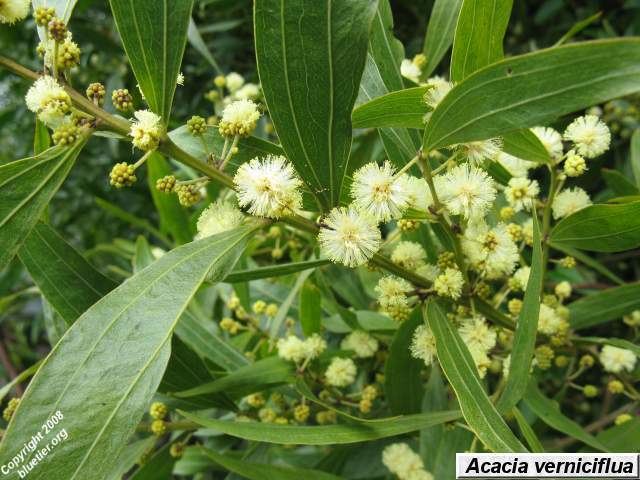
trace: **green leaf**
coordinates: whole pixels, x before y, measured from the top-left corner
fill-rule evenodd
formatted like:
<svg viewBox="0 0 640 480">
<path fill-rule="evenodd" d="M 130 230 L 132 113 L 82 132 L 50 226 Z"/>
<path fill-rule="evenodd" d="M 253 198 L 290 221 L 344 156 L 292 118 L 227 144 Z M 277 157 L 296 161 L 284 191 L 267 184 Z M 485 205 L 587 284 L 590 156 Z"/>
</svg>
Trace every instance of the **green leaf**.
<svg viewBox="0 0 640 480">
<path fill-rule="evenodd" d="M 497 452 L 526 452 L 525 448 L 512 432 L 491 402 L 481 385 L 476 367 L 470 354 L 459 334 L 452 324 L 446 317 L 442 309 L 435 301 L 430 300 L 425 307 L 425 314 L 429 325 L 436 339 L 437 354 L 442 368 L 457 396 L 463 415 L 469 426 L 488 449 Z"/>
<path fill-rule="evenodd" d="M 40 222 L 31 231 L 20 251 L 19 256 L 34 281 L 46 299 L 65 320 L 67 324 L 71 324 L 92 305 L 116 287 L 116 283 L 106 277 L 96 270 L 70 245 L 52 228 L 46 224 Z"/>
<path fill-rule="evenodd" d="M 621 285 L 625 283 L 624 281 L 599 262 L 588 255 L 580 251 L 570 247 L 561 245 L 557 245 L 552 242 L 550 242 L 551 247 L 575 258 L 579 262 L 587 266 L 618 284 Z"/>
<path fill-rule="evenodd" d="M 601 173 L 604 180 L 607 185 L 617 197 L 632 196 L 640 194 L 640 191 L 634 183 L 617 170 L 602 168 Z"/>
<path fill-rule="evenodd" d="M 235 283 L 267 278 L 289 275 L 290 274 L 323 266 L 332 263 L 326 259 L 318 259 L 316 260 L 309 260 L 298 262 L 261 267 L 257 267 L 252 269 L 234 271 L 227 276 L 224 281 L 227 283 Z"/>
<path fill-rule="evenodd" d="M 534 133 L 527 129 L 517 130 L 507 133 L 502 136 L 503 143 L 502 148 L 503 151 L 518 158 L 539 163 L 549 163 L 550 159 L 549 154 L 545 147 Z"/>
<path fill-rule="evenodd" d="M 557 403 L 544 396 L 537 387 L 535 378 L 533 378 L 529 384 L 526 394 L 523 399 L 526 405 L 545 423 L 554 429 L 572 437 L 590 446 L 599 451 L 606 452 L 608 451 L 607 447 L 590 434 L 585 431 L 581 426 L 561 413 L 558 407 Z"/>
<path fill-rule="evenodd" d="M 450 77 L 453 82 L 460 82 L 481 68 L 503 58 L 503 40 L 511 12 L 513 0 L 463 0 L 456 27 L 452 53 Z"/>
<path fill-rule="evenodd" d="M 599 20 L 602 15 L 602 12 L 597 12 L 589 17 L 577 22 L 556 42 L 555 47 L 559 46 L 565 43 L 587 27 L 596 21 Z"/>
<path fill-rule="evenodd" d="M 172 477 L 172 472 L 176 459 L 170 455 L 170 449 L 173 442 L 168 442 L 156 451 L 154 453 L 148 460 L 129 477 L 129 480 L 170 480 Z M 178 442 L 184 438 L 178 438 L 173 441 Z"/>
<path fill-rule="evenodd" d="M 540 298 L 542 290 L 544 268 L 543 264 L 539 225 L 535 212 L 532 216 L 533 220 L 533 255 L 531 263 L 531 269 L 523 300 L 522 308 L 518 318 L 514 335 L 509 372 L 503 392 L 495 407 L 501 412 L 508 412 L 514 407 L 522 397 L 527 388 L 530 377 L 530 367 L 535 347 L 540 307 Z"/>
<path fill-rule="evenodd" d="M 572 328 L 577 330 L 597 325 L 608 322 L 612 320 L 619 319 L 624 315 L 628 314 L 637 309 L 640 309 L 640 283 L 634 283 L 626 285 L 612 288 L 585 296 L 569 304 L 568 307 L 570 311 L 570 321 Z"/>
<path fill-rule="evenodd" d="M 512 177 L 512 176 L 508 170 L 498 162 L 487 162 L 485 169 L 490 176 L 497 182 L 502 185 L 506 186 Z"/>
<path fill-rule="evenodd" d="M 370 25 L 376 10 L 376 2 L 371 0 L 339 0 L 328 2 L 305 0 L 285 4 L 285 0 L 255 0 L 254 9 L 256 52 L 259 74 L 270 115 L 285 152 L 322 207 L 327 209 L 339 203 L 345 177 L 352 172 L 348 162 L 352 137 L 351 116 L 365 62 Z"/>
<path fill-rule="evenodd" d="M 617 252 L 632 249 L 640 246 L 640 200 L 636 202 L 612 205 L 604 204 L 591 205 L 559 221 L 551 231 L 550 241 L 557 245 L 562 245 L 590 251 L 603 252 Z"/>
<path fill-rule="evenodd" d="M 423 69 L 423 76 L 428 77 L 432 74 L 453 43 L 457 21 L 462 4 L 462 0 L 435 0 L 429 20 L 423 47 L 423 53 L 427 59 L 427 63 Z"/>
<path fill-rule="evenodd" d="M 359 106 L 353 111 L 352 120 L 354 128 L 372 128 L 389 127 L 412 128 L 419 129 L 424 128 L 424 118 L 429 109 L 423 99 L 428 87 L 417 87 L 388 93 Z"/>
<path fill-rule="evenodd" d="M 85 142 L 80 141 L 68 148 L 54 147 L 37 156 L 16 161 L 0 166 L 0 270 L 4 268 L 19 250 L 21 245 L 67 176 L 79 154 Z"/>
<path fill-rule="evenodd" d="M 160 154 L 154 153 L 146 160 L 148 183 L 149 189 L 160 220 L 160 228 L 162 232 L 169 233 L 174 240 L 179 244 L 187 243 L 192 240 L 191 229 L 187 212 L 179 203 L 176 195 L 167 194 L 159 191 L 156 187 L 156 181 L 163 177 L 174 173 L 169 164 Z"/>
<path fill-rule="evenodd" d="M 592 344 L 603 345 L 609 345 L 624 349 L 630 350 L 640 357 L 640 345 L 633 343 L 630 341 L 623 339 L 607 337 L 606 338 L 600 337 L 580 337 L 576 339 L 576 342 L 580 342 Z"/>
<path fill-rule="evenodd" d="M 127 0 L 109 0 L 112 12 L 126 52 L 141 90 L 152 110 L 163 118 L 165 125 L 169 121 L 176 85 L 176 81 L 179 74 L 187 38 L 187 32 L 194 0 L 162 0 L 151 2 Z"/>
<path fill-rule="evenodd" d="M 263 480 L 267 478 L 274 480 L 299 480 L 303 478 L 310 480 L 339 480 L 343 477 L 338 477 L 331 474 L 315 470 L 301 468 L 297 468 L 249 462 L 244 459 L 240 460 L 235 459 L 229 455 L 218 454 L 212 450 L 200 447 L 200 450 L 209 458 L 216 463 L 228 470 L 250 480 Z"/>
<path fill-rule="evenodd" d="M 171 348 L 171 356 L 160 385 L 158 391 L 164 393 L 186 390 L 210 381 L 214 379 L 209 370 L 204 360 L 187 345 L 175 334 L 172 339 Z M 205 405 L 199 408 L 207 408 Z"/>
<path fill-rule="evenodd" d="M 18 384 L 23 382 L 36 373 L 42 361 L 39 361 L 23 371 L 10 381 L 1 387 L 0 388 L 0 404 L 6 395 Z"/>
<path fill-rule="evenodd" d="M 511 131 L 547 123 L 560 116 L 615 98 L 624 96 L 640 90 L 640 65 L 636 60 L 640 55 L 640 39 L 625 38 L 585 42 L 543 50 L 502 60 L 476 72 L 455 87 L 437 107 L 431 116 L 425 132 L 425 150 L 432 150 L 454 144 L 496 137 Z"/>
<path fill-rule="evenodd" d="M 296 368 L 292 362 L 286 361 L 277 356 L 271 356 L 240 368 L 227 375 L 215 380 L 184 391 L 173 392 L 173 396 L 180 398 L 185 398 L 221 392 L 225 392 L 232 396 L 240 396 L 259 391 L 273 386 L 291 381 Z"/>
<path fill-rule="evenodd" d="M 420 146 L 420 136 L 417 131 L 412 132 L 411 130 L 398 128 L 378 128 L 378 134 L 383 144 L 386 153 L 390 161 L 399 169 L 403 166 L 413 157 Z M 360 86 L 360 91 L 357 106 L 389 93 L 386 86 L 376 63 L 372 56 L 368 54 L 367 59 Z M 365 159 L 359 164 L 354 163 L 354 168 L 362 165 L 373 156 L 364 151 Z M 352 160 L 356 159 L 358 151 L 352 152 Z"/>
<path fill-rule="evenodd" d="M 240 352 L 218 335 L 210 331 L 203 319 L 201 319 L 189 308 L 183 315 L 179 321 L 176 330 L 176 335 L 186 344 L 197 353 L 200 357 L 205 358 L 224 369 L 230 371 L 243 367 L 249 363 L 248 359 Z M 211 325 L 213 323 L 208 321 L 206 322 Z"/>
<path fill-rule="evenodd" d="M 597 434 L 596 437 L 599 441 L 608 447 L 611 452 L 617 452 L 622 453 L 627 452 L 631 452 L 640 450 L 640 418 L 636 417 L 620 425 L 613 426 Z"/>
<path fill-rule="evenodd" d="M 204 41 L 198 28 L 193 19 L 191 17 L 187 32 L 187 38 L 189 42 L 207 61 L 213 68 L 217 76 L 223 73 L 221 69 Z"/>
<path fill-rule="evenodd" d="M 155 436 L 151 436 L 128 444 L 126 448 L 122 450 L 119 456 L 114 459 L 112 468 L 108 475 L 105 478 L 105 480 L 122 480 L 126 473 L 130 471 L 138 462 L 143 455 L 153 449 L 156 441 Z"/>
<path fill-rule="evenodd" d="M 402 44 L 394 35 L 394 25 L 393 14 L 389 0 L 378 0 L 377 8 L 371 26 L 371 31 L 369 37 L 369 54 L 373 61 L 387 91 L 394 91 L 404 89 L 404 81 L 399 68 L 404 57 L 404 48 Z"/>
<path fill-rule="evenodd" d="M 319 288 L 310 280 L 306 280 L 303 285 L 300 291 L 299 302 L 299 317 L 303 333 L 307 336 L 320 332 L 322 325 L 322 297 Z"/>
<path fill-rule="evenodd" d="M 640 129 L 636 129 L 633 133 L 630 144 L 630 160 L 633 173 L 635 180 L 636 184 L 640 189 Z"/>
<path fill-rule="evenodd" d="M 411 352 L 408 347 L 411 343 L 413 334 L 417 327 L 424 323 L 420 310 L 416 309 L 408 320 L 402 323 L 396 332 L 390 345 L 384 371 L 384 380 L 385 397 L 393 414 L 409 414 L 421 412 L 424 389 L 422 384 L 421 371 L 424 366 L 424 362 L 411 356 Z"/>
<path fill-rule="evenodd" d="M 43 122 L 36 118 L 35 123 L 34 146 L 34 155 L 38 155 L 42 153 L 48 149 L 51 145 L 51 139 L 49 134 L 49 130 Z"/>
<path fill-rule="evenodd" d="M 172 332 L 178 319 L 206 276 L 220 280 L 232 268 L 254 229 L 244 227 L 180 247 L 168 253 L 141 272 L 131 278 L 95 304 L 75 322 L 45 360 L 29 386 L 4 435 L 0 449 L 0 464 L 6 464 L 52 415 L 60 411 L 64 417 L 59 427 L 65 429 L 72 440 L 62 443 L 47 455 L 47 463 L 29 473 L 32 479 L 50 479 L 54 471 L 56 477 L 72 480 L 105 477 L 110 469 L 112 458 L 118 455 L 135 429 L 159 383 L 169 358 Z"/>
<path fill-rule="evenodd" d="M 434 425 L 454 421 L 460 417 L 460 411 L 447 411 L 394 417 L 373 421 L 354 424 L 342 424 L 315 426 L 276 425 L 250 422 L 225 421 L 206 417 L 187 412 L 179 411 L 184 417 L 204 427 L 213 429 L 232 436 L 254 441 L 290 445 L 331 445 L 355 443 L 404 434 Z"/>
<path fill-rule="evenodd" d="M 521 432 L 530 448 L 532 452 L 537 453 L 543 453 L 544 449 L 540 441 L 531 427 L 525 418 L 522 414 L 515 406 L 512 410 L 513 415 L 519 427 Z"/>
<path fill-rule="evenodd" d="M 404 48 L 401 42 L 394 37 L 394 27 L 393 14 L 388 0 L 380 0 L 372 25 L 369 41 L 369 50 L 360 84 L 358 98 L 356 102 L 357 106 L 393 91 L 403 90 L 405 81 L 400 73 L 400 65 L 404 57 Z M 413 157 L 420 146 L 420 133 L 402 128 L 380 128 L 377 132 L 382 142 L 388 158 L 397 168 L 401 168 Z M 357 152 L 352 151 L 351 162 L 355 168 L 370 160 L 366 159 L 359 164 L 355 163 Z"/>
</svg>

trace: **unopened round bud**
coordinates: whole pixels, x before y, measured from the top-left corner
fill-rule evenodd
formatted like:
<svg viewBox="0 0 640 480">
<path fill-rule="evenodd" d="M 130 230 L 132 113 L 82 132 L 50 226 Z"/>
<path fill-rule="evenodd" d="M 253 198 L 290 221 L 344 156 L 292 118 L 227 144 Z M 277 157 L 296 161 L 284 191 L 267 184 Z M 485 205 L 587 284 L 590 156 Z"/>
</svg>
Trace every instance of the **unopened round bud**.
<svg viewBox="0 0 640 480">
<path fill-rule="evenodd" d="M 167 405 L 161 402 L 153 402 L 150 407 L 149 412 L 150 416 L 156 420 L 162 420 L 166 417 L 168 413 L 168 409 Z"/>
<path fill-rule="evenodd" d="M 617 380 L 612 380 L 607 384 L 607 388 L 610 393 L 615 394 L 619 394 L 623 393 L 625 389 L 624 385 L 621 381 Z"/>
<path fill-rule="evenodd" d="M 86 94 L 87 98 L 92 101 L 96 104 L 100 106 L 104 105 L 104 101 L 106 93 L 105 87 L 100 83 L 96 82 L 91 84 L 87 87 Z"/>
<path fill-rule="evenodd" d="M 121 162 L 123 163 L 118 163 L 113 167 L 109 177 L 110 179 L 110 184 L 116 188 L 120 188 L 129 187 L 133 185 L 137 180 L 134 167 L 125 162 Z"/>
<path fill-rule="evenodd" d="M 589 398 L 594 398 L 594 397 L 598 396 L 599 392 L 598 388 L 596 386 L 592 385 L 585 385 L 583 388 L 583 392 L 586 397 Z"/>
<path fill-rule="evenodd" d="M 414 231 L 418 228 L 420 224 L 418 221 L 410 219 L 400 219 L 397 223 L 399 229 L 404 232 L 410 232 Z"/>
<path fill-rule="evenodd" d="M 50 35 L 55 41 L 60 43 L 64 41 L 67 35 L 67 28 L 65 23 L 60 19 L 56 17 L 56 18 L 51 19 L 47 25 L 47 29 Z"/>
<path fill-rule="evenodd" d="M 310 413 L 310 409 L 308 405 L 304 404 L 303 404 L 296 406 L 294 409 L 293 415 L 295 420 L 300 423 L 304 423 L 306 422 L 308 418 Z"/>
<path fill-rule="evenodd" d="M 163 435 L 167 432 L 167 428 L 166 423 L 162 420 L 154 420 L 151 424 L 150 429 L 153 434 L 157 436 L 161 436 Z"/>
<path fill-rule="evenodd" d="M 79 134 L 79 130 L 77 126 L 72 123 L 67 123 L 59 126 L 53 131 L 52 137 L 54 144 L 66 146 L 71 145 L 77 141 Z"/>
<path fill-rule="evenodd" d="M 156 181 L 156 189 L 161 192 L 165 193 L 169 193 L 173 192 L 176 182 L 176 177 L 173 175 L 168 175 L 161 178 Z"/>
<path fill-rule="evenodd" d="M 523 304 L 522 300 L 521 300 L 517 298 L 510 299 L 507 305 L 508 309 L 511 314 L 511 315 L 516 316 L 520 314 Z"/>
<path fill-rule="evenodd" d="M 215 77 L 213 81 L 214 85 L 219 88 L 223 88 L 224 87 L 226 83 L 226 79 L 224 75 L 219 75 Z"/>
<path fill-rule="evenodd" d="M 191 135 L 196 136 L 202 135 L 206 132 L 207 126 L 206 120 L 202 117 L 193 115 L 187 122 L 187 129 Z"/>
<path fill-rule="evenodd" d="M 117 89 L 112 92 L 112 103 L 116 109 L 122 112 L 127 112 L 133 110 L 133 99 L 131 95 L 127 89 Z"/>
<path fill-rule="evenodd" d="M 201 195 L 199 189 L 196 185 L 192 184 L 187 184 L 185 185 L 178 185 L 174 187 L 174 191 L 178 194 L 178 198 L 179 202 L 182 206 L 189 207 L 195 205 L 201 199 Z"/>
<path fill-rule="evenodd" d="M 586 354 L 581 357 L 579 361 L 579 366 L 582 368 L 589 368 L 593 366 L 595 362 L 593 356 Z"/>
<path fill-rule="evenodd" d="M 43 27 L 48 25 L 51 20 L 55 17 L 55 7 L 37 7 L 34 12 L 34 18 L 37 25 Z"/>
<path fill-rule="evenodd" d="M 511 207 L 507 206 L 500 209 L 500 216 L 501 220 L 505 221 L 509 221 L 515 214 L 515 210 Z"/>
<path fill-rule="evenodd" d="M 181 458 L 183 455 L 185 447 L 184 443 L 180 442 L 176 442 L 176 443 L 171 444 L 169 453 L 172 458 Z"/>
<path fill-rule="evenodd" d="M 551 362 L 553 359 L 555 354 L 552 348 L 546 345 L 542 345 L 535 349 L 535 358 L 537 362 L 537 366 L 542 370 L 548 370 L 551 366 Z"/>
</svg>

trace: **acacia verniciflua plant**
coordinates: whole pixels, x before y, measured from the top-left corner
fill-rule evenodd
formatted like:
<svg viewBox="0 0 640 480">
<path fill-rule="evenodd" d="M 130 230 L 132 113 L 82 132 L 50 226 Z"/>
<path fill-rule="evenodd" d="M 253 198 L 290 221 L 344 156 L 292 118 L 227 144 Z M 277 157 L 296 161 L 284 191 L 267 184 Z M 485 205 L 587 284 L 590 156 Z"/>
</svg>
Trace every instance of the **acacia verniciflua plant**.
<svg viewBox="0 0 640 480">
<path fill-rule="evenodd" d="M 130 470 L 143 477 L 172 471 L 179 475 L 224 478 L 226 470 L 250 478 L 350 478 L 366 465 L 366 478 L 453 479 L 454 451 L 516 452 L 629 449 L 615 440 L 624 432 L 637 450 L 638 371 L 640 300 L 635 250 L 640 246 L 640 134 L 632 133 L 630 155 L 621 172 L 601 169 L 612 150 L 624 152 L 630 132 L 619 136 L 618 103 L 605 103 L 640 91 L 640 39 L 627 38 L 571 43 L 505 59 L 501 45 L 512 2 L 499 0 L 486 13 L 480 0 L 436 0 L 423 52 L 408 60 L 393 33 L 389 1 L 254 0 L 254 29 L 259 86 L 234 73 L 216 75 L 206 96 L 213 108 L 182 118 L 171 117 L 175 89 L 189 84 L 188 65 L 182 65 L 193 1 L 150 2 L 109 1 L 137 86 L 74 85 L 83 47 L 74 42 L 69 20 L 75 1 L 34 2 L 41 68 L 35 72 L 0 56 L 0 66 L 32 81 L 25 102 L 38 120 L 35 156 L 0 166 L 0 268 L 17 256 L 58 321 L 59 338 L 51 337 L 51 354 L 15 381 L 32 378 L 23 396 L 5 404 L 0 460 L 10 478 L 51 479 L 120 478 Z M 103 142 L 106 135 L 131 145 L 131 155 L 101 173 L 114 189 L 126 189 L 146 177 L 161 224 L 133 218 L 152 234 L 130 246 L 131 269 L 117 269 L 125 281 L 115 282 L 73 249 L 47 221 L 45 210 L 88 142 Z M 23 459 L 11 460 L 47 421 L 54 423 L 55 444 L 42 459 L 30 448 Z M 12 23 L 28 16 L 29 1 L 0 0 L 0 22 Z M 434 73 L 451 45 L 450 70 Z M 131 222 L 124 205 L 110 208 Z M 117 116 L 103 109 L 110 99 Z"/>
</svg>

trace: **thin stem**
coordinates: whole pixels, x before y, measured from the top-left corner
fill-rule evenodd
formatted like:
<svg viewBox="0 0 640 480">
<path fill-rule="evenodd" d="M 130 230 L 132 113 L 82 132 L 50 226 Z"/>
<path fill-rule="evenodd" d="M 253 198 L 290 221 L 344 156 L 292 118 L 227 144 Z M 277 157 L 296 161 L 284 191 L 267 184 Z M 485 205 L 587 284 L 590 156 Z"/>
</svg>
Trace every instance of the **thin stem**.
<svg viewBox="0 0 640 480">
<path fill-rule="evenodd" d="M 558 189 L 558 178 L 556 170 L 552 167 L 549 167 L 550 173 L 550 184 L 549 195 L 543 211 L 542 233 L 543 253 L 542 263 L 543 269 L 543 279 L 549 255 L 549 246 L 548 237 L 550 233 L 551 219 L 551 208 Z"/>
<path fill-rule="evenodd" d="M 223 158 L 223 160 L 219 168 L 223 172 L 227 164 L 231 158 L 234 154 L 234 150 L 236 149 L 240 139 L 239 135 L 236 135 L 233 140 L 232 144 L 227 153 Z"/>
</svg>

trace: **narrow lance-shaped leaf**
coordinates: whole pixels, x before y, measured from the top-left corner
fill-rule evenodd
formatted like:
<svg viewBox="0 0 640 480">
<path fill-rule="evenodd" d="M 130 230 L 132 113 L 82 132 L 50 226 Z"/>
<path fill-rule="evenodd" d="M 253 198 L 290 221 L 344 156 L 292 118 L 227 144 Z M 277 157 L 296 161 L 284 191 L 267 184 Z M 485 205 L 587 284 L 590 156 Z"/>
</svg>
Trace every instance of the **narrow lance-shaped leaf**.
<svg viewBox="0 0 640 480">
<path fill-rule="evenodd" d="M 67 324 L 71 324 L 92 305 L 116 287 L 116 283 L 95 270 L 88 262 L 51 227 L 43 223 L 38 223 L 32 230 L 20 251 L 19 256 L 34 281 L 47 300 L 65 320 Z"/>
<path fill-rule="evenodd" d="M 48 204 L 67 176 L 84 145 L 84 141 L 80 141 L 68 148 L 54 147 L 37 156 L 16 161 L 0 166 L 0 271 L 12 259 Z"/>
<path fill-rule="evenodd" d="M 543 264 L 539 225 L 535 212 L 533 216 L 533 254 L 530 273 L 524 296 L 522 308 L 517 321 L 513 342 L 509 372 L 506 381 L 505 387 L 496 407 L 501 412 L 509 412 L 523 396 L 529 382 L 532 357 L 535 348 L 540 306 L 540 298 L 543 280 Z"/>
<path fill-rule="evenodd" d="M 411 343 L 412 336 L 416 328 L 424 323 L 420 310 L 416 309 L 408 320 L 402 323 L 396 332 L 390 345 L 389 354 L 385 363 L 384 378 L 385 395 L 392 413 L 397 414 L 408 414 L 420 412 L 424 389 L 422 383 L 421 370 L 424 365 L 423 361 L 413 357 L 408 347 Z"/>
<path fill-rule="evenodd" d="M 257 267 L 250 269 L 233 271 L 223 280 L 227 283 L 233 283 L 282 276 L 323 266 L 332 263 L 328 259 L 318 259 L 316 260 L 307 260 L 293 263 L 272 265 L 272 266 Z"/>
<path fill-rule="evenodd" d="M 190 389 L 179 392 L 174 392 L 174 396 L 181 398 L 188 398 L 196 396 L 220 392 L 225 392 L 231 395 L 245 395 L 252 392 L 257 392 L 263 389 L 277 384 L 281 384 L 291 380 L 295 370 L 293 363 L 284 360 L 277 356 L 271 356 L 263 359 L 251 364 L 244 366 L 225 376 L 208 383 L 203 384 Z"/>
<path fill-rule="evenodd" d="M 228 470 L 250 480 L 264 480 L 266 477 L 274 480 L 299 480 L 303 478 L 309 480 L 339 480 L 343 478 L 317 470 L 312 470 L 301 468 L 296 468 L 267 464 L 253 463 L 244 459 L 240 460 L 234 458 L 228 455 L 224 455 L 217 453 L 212 450 L 200 447 L 200 450 L 213 461 Z"/>
<path fill-rule="evenodd" d="M 311 280 L 307 279 L 300 290 L 299 301 L 299 313 L 300 323 L 304 334 L 307 336 L 320 332 L 322 325 L 322 296 L 320 290 Z"/>
<path fill-rule="evenodd" d="M 254 7 L 255 40 L 259 75 L 271 117 L 285 152 L 322 207 L 327 209 L 338 204 L 346 175 L 351 171 L 348 162 L 352 139 L 351 112 L 356 99 L 366 56 L 370 25 L 375 12 L 376 2 L 371 0 L 335 0 L 324 2 L 313 0 L 301 0 L 297 2 L 286 2 L 282 0 L 256 0 Z"/>
<path fill-rule="evenodd" d="M 206 276 L 220 280 L 233 266 L 254 229 L 243 228 L 207 238 L 175 249 L 121 285 L 94 305 L 77 320 L 51 352 L 30 384 L 4 435 L 0 449 L 0 464 L 6 464 L 36 432 L 38 428 L 59 411 L 56 435 L 64 429 L 71 440 L 61 443 L 47 455 L 47 461 L 35 467 L 29 474 L 30 479 L 50 479 L 55 471 L 55 477 L 71 480 L 106 477 L 111 467 L 111 461 L 125 446 L 158 386 L 169 358 L 171 336 L 177 320 Z M 26 465 L 35 452 L 31 452 L 25 460 Z"/>
<path fill-rule="evenodd" d="M 408 159 L 412 158 L 419 147 L 421 141 L 418 134 L 417 142 L 410 130 L 402 128 L 378 128 L 378 133 L 382 142 L 389 159 L 398 169 L 405 165 Z M 360 87 L 360 91 L 357 102 L 358 106 L 366 103 L 375 98 L 380 97 L 388 93 L 388 91 L 377 65 L 371 54 L 368 54 L 364 71 L 362 77 Z M 351 161 L 355 160 L 353 151 Z M 365 158 L 359 165 L 366 163 Z"/>
<path fill-rule="evenodd" d="M 461 416 L 459 411 L 446 411 L 423 414 L 401 416 L 354 424 L 344 424 L 313 426 L 271 425 L 260 423 L 219 420 L 187 412 L 179 411 L 184 417 L 204 427 L 211 428 L 232 436 L 244 439 L 277 444 L 320 445 L 327 445 L 346 444 L 374 440 L 407 433 L 431 426 L 456 420 Z"/>
<path fill-rule="evenodd" d="M 573 329 L 581 329 L 608 322 L 617 319 L 637 309 L 640 309 L 640 283 L 632 283 L 625 285 L 608 289 L 583 297 L 578 300 L 571 303 L 568 306 L 570 313 L 570 322 Z"/>
<path fill-rule="evenodd" d="M 405 81 L 400 72 L 400 65 L 404 58 L 404 48 L 402 44 L 394 35 L 394 23 L 393 14 L 389 0 L 379 0 L 369 39 L 369 50 L 361 80 L 358 97 L 356 104 L 361 105 L 385 94 L 403 89 Z M 420 145 L 420 133 L 397 127 L 395 128 L 379 128 L 378 133 L 388 158 L 397 168 L 401 168 L 414 156 Z M 351 164 L 355 160 L 352 153 Z"/>
<path fill-rule="evenodd" d="M 194 0 L 162 0 L 152 1 L 110 0 L 111 9 L 126 52 L 141 90 L 152 110 L 163 118 L 165 125 L 169 119 L 178 76 L 187 39 L 187 32 Z"/>
<path fill-rule="evenodd" d="M 452 324 L 446 317 L 442 309 L 435 301 L 430 300 L 425 308 L 425 313 L 430 327 L 436 339 L 437 354 L 442 368 L 457 396 L 464 417 L 470 427 L 487 448 L 496 452 L 526 452 L 525 448 L 515 436 L 491 402 L 481 385 L 476 367 L 470 354 L 459 334 Z"/>
<path fill-rule="evenodd" d="M 427 77 L 431 75 L 453 43 L 458 16 L 462 5 L 462 0 L 435 0 L 433 8 L 429 20 L 425 37 L 423 49 L 423 53 L 428 61 L 423 69 L 423 75 Z"/>
<path fill-rule="evenodd" d="M 640 189 L 640 129 L 636 129 L 631 137 L 630 156 L 631 165 L 636 184 Z"/>
<path fill-rule="evenodd" d="M 496 61 L 503 58 L 503 40 L 511 12 L 513 0 L 463 0 L 457 23 L 453 45 L 450 76 L 453 82 L 460 82 L 479 69 Z"/>
<path fill-rule="evenodd" d="M 424 118 L 429 109 L 423 99 L 428 87 L 417 87 L 409 89 L 399 90 L 374 99 L 357 107 L 353 112 L 352 120 L 354 128 L 400 127 L 420 129 L 424 127 Z"/>
<path fill-rule="evenodd" d="M 581 426 L 561 413 L 557 404 L 542 394 L 536 384 L 537 379 L 533 378 L 529 384 L 524 400 L 526 404 L 541 420 L 554 429 L 571 436 L 600 451 L 607 452 L 608 448 L 590 434 L 585 431 Z"/>
<path fill-rule="evenodd" d="M 476 72 L 455 87 L 435 109 L 426 128 L 424 142 L 425 148 L 430 150 L 454 144 L 496 137 L 510 131 L 544 124 L 560 116 L 618 97 L 625 96 L 640 90 L 640 39 L 626 38 L 577 43 L 509 58 L 490 65 Z"/>
<path fill-rule="evenodd" d="M 189 42 L 209 63 L 214 69 L 215 73 L 219 75 L 223 73 L 208 47 L 204 41 L 198 28 L 193 19 L 190 19 L 187 36 Z"/>
<path fill-rule="evenodd" d="M 550 159 L 549 153 L 535 134 L 531 131 L 527 129 L 523 129 L 507 133 L 502 136 L 503 143 L 502 150 L 509 154 L 522 159 L 539 163 L 548 163 Z"/>
<path fill-rule="evenodd" d="M 640 201 L 614 205 L 603 204 L 593 205 L 582 209 L 557 223 L 551 232 L 550 241 L 557 245 L 566 246 L 590 251 L 603 252 L 615 252 L 633 249 L 640 246 Z"/>
</svg>

